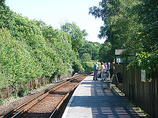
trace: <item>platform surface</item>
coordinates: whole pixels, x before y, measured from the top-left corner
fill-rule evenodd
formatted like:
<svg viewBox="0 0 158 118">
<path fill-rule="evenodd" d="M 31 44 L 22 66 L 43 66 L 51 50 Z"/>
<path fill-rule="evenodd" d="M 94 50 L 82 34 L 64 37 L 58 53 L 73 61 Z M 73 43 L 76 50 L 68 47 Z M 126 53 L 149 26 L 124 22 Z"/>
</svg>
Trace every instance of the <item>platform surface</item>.
<svg viewBox="0 0 158 118">
<path fill-rule="evenodd" d="M 133 108 L 133 106 L 129 100 L 124 96 L 120 96 L 117 91 L 114 90 L 116 89 L 109 89 L 108 85 L 104 82 L 102 82 L 99 78 L 97 82 L 93 80 L 93 74 L 84 79 L 76 89 L 71 98 L 66 108 L 62 117 L 63 118 L 140 118 L 140 115 L 137 114 Z"/>
</svg>

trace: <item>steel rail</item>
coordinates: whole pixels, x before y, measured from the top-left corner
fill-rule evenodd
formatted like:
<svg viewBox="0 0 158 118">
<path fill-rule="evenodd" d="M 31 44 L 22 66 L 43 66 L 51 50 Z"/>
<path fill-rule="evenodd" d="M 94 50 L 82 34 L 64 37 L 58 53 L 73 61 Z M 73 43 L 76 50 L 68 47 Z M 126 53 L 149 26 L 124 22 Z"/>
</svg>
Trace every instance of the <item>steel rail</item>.
<svg viewBox="0 0 158 118">
<path fill-rule="evenodd" d="M 36 96 L 35 100 L 31 101 L 30 104 L 29 104 L 17 113 L 13 116 L 10 118 L 14 118 L 23 113 L 33 106 L 34 105 L 40 101 L 48 95 L 49 95 L 50 92 L 54 91 L 59 88 L 68 83 L 74 80 L 75 79 L 79 78 L 82 76 L 79 76 L 75 77 L 71 77 L 71 79 L 65 80 L 65 81 L 60 83 L 54 87 L 52 87 L 54 88 L 50 90 L 44 94 L 42 94 L 44 95 L 40 94 L 42 96 L 40 96 L 37 98 Z M 15 110 L 14 112 L 16 112 Z"/>
<path fill-rule="evenodd" d="M 10 116 L 10 115 L 15 113 L 15 112 L 29 103 L 36 99 L 40 96 L 44 94 L 45 92 L 46 94 L 46 90 L 43 91 L 36 95 L 25 101 L 19 105 L 12 109 L 8 112 L 2 116 L 0 118 L 6 118 Z M 65 80 L 57 84 L 52 87 L 51 88 L 51 89 L 55 88 L 55 87 L 60 85 L 65 82 L 70 80 L 71 79 L 72 79 L 72 77 L 69 79 Z"/>
<path fill-rule="evenodd" d="M 16 114 L 10 118 L 15 118 L 16 117 L 22 113 L 26 111 L 34 105 L 40 101 L 48 95 L 49 95 L 49 93 L 55 90 L 64 85 L 66 85 L 64 84 L 70 82 L 68 81 L 52 89 L 38 98 L 34 101 L 29 104 L 24 108 Z"/>
<path fill-rule="evenodd" d="M 76 86 L 69 91 L 65 96 L 59 103 L 53 111 L 49 118 L 52 118 L 53 116 L 60 107 L 62 104 L 70 94 L 81 82 L 79 82 Z"/>
<path fill-rule="evenodd" d="M 23 102 L 19 105 L 10 110 L 10 111 L 6 113 L 2 116 L 0 118 L 6 118 L 10 116 L 10 115 L 15 113 L 16 111 L 20 109 L 34 100 L 37 99 L 37 98 L 45 93 L 46 93 L 47 89 L 45 89 L 45 90 L 41 92 L 27 100 Z M 70 78 L 60 82 L 61 83 L 58 83 L 49 89 L 48 91 L 56 87 L 57 86 L 61 85 L 61 84 L 74 78 L 75 77 L 81 76 L 79 75 L 75 75 L 77 76 L 70 77 Z"/>
</svg>

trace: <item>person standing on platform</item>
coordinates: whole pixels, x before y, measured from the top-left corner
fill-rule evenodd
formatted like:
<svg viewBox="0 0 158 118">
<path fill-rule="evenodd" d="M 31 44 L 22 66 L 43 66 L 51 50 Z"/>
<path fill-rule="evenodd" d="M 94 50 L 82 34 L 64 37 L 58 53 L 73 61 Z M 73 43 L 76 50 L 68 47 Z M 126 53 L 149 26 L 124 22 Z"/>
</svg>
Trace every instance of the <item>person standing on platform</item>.
<svg viewBox="0 0 158 118">
<path fill-rule="evenodd" d="M 105 79 L 107 82 L 108 75 L 109 77 L 108 70 L 109 72 L 107 65 L 105 65 Z"/>
<path fill-rule="evenodd" d="M 102 81 L 105 80 L 105 67 L 103 62 L 101 62 L 101 79 Z"/>
<path fill-rule="evenodd" d="M 111 64 L 112 63 L 108 62 L 108 67 L 109 73 L 109 77 L 110 79 L 111 71 Z"/>
<path fill-rule="evenodd" d="M 112 77 L 113 73 L 113 68 L 115 67 L 112 67 L 112 65 L 109 61 L 108 66 L 110 75 L 110 79 Z"/>
<path fill-rule="evenodd" d="M 97 61 L 95 65 L 94 63 L 94 75 L 93 80 L 97 80 L 98 70 L 99 70 L 98 63 Z"/>
</svg>

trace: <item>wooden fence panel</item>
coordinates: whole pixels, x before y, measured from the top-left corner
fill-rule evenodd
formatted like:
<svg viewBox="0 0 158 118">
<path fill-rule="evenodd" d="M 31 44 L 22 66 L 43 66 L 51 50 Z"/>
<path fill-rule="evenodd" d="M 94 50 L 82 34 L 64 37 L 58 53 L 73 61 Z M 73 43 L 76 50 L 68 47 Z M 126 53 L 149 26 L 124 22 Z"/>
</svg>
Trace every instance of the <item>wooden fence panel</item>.
<svg viewBox="0 0 158 118">
<path fill-rule="evenodd" d="M 115 73 L 115 77 L 118 72 L 124 73 L 123 72 L 123 67 L 124 69 L 123 65 L 115 65 L 115 71 L 114 75 Z M 124 87 L 122 83 L 118 83 L 116 79 L 116 76 L 114 81 L 117 87 L 122 91 L 123 91 Z M 123 73 L 123 80 L 121 81 L 124 81 L 124 77 L 125 78 Z"/>
<path fill-rule="evenodd" d="M 7 89 L 6 88 L 2 88 L 1 91 L 2 98 L 4 99 L 8 98 Z"/>
<path fill-rule="evenodd" d="M 12 96 L 13 88 L 11 87 L 12 86 L 8 87 L 7 95 L 8 93 L 7 98 L 8 98 Z"/>
<path fill-rule="evenodd" d="M 154 102 L 155 114 L 158 110 L 158 76 L 156 76 L 155 85 L 154 84 L 155 88 L 153 89 L 155 89 L 155 93 Z M 158 118 L 158 112 L 157 115 L 156 113 L 154 117 L 157 118 Z"/>
<path fill-rule="evenodd" d="M 137 105 L 140 107 L 149 114 L 153 117 L 158 117 L 158 83 L 158 75 L 150 82 L 142 82 L 141 79 L 141 70 L 139 69 L 133 68 L 135 67 L 130 67 L 129 70 L 126 70 L 126 65 L 119 65 L 115 64 L 115 75 L 119 72 L 123 73 L 123 80 L 121 84 L 119 84 L 115 79 L 114 81 L 115 85 L 126 94 L 127 97 Z"/>
<path fill-rule="evenodd" d="M 123 84 L 122 82 L 124 89 L 123 87 L 124 93 L 127 95 L 125 96 L 129 96 L 128 92 L 129 86 L 128 88 L 129 82 L 128 84 L 129 80 L 127 79 L 130 79 L 126 76 L 128 75 L 128 71 L 127 73 L 125 66 L 123 69 L 123 74 L 122 72 L 123 76 Z"/>
</svg>

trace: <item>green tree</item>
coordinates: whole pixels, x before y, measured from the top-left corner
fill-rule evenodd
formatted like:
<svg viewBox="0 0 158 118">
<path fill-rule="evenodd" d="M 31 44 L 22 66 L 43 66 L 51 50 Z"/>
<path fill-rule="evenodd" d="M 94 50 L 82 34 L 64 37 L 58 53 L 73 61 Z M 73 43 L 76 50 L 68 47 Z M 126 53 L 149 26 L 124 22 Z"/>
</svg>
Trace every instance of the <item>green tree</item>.
<svg viewBox="0 0 158 118">
<path fill-rule="evenodd" d="M 97 7 L 95 6 L 90 8 L 90 9 L 89 13 L 95 16 L 95 17 L 102 18 L 102 19 L 104 22 L 104 26 L 101 26 L 100 31 L 99 37 L 102 38 L 106 37 L 107 38 L 107 42 L 110 42 L 111 46 L 112 46 L 109 54 L 110 57 L 113 57 L 113 61 L 114 59 L 115 53 L 115 49 L 119 49 L 126 48 L 129 50 L 127 51 L 132 51 L 132 53 L 137 50 L 136 47 L 140 48 L 139 47 L 142 45 L 135 40 L 136 38 L 136 34 L 137 34 L 140 27 L 141 27 L 141 23 L 140 25 L 136 22 L 138 17 L 137 15 L 131 13 L 133 12 L 131 11 L 133 6 L 138 4 L 139 2 L 136 0 L 129 0 L 125 2 L 124 0 L 101 0 L 103 1 L 98 4 L 101 6 Z"/>
<path fill-rule="evenodd" d="M 112 47 L 110 42 L 108 42 L 106 41 L 103 45 L 102 43 L 99 53 L 99 61 L 102 62 L 111 62 L 112 61 L 114 57 L 111 57 L 111 53 L 110 55 L 111 51 L 111 47 Z"/>
<path fill-rule="evenodd" d="M 36 78 L 41 78 L 45 79 L 45 77 L 50 77 L 50 83 L 53 77 L 65 74 L 69 71 L 72 72 L 77 72 L 81 70 L 84 70 L 79 59 L 78 60 L 78 55 L 72 48 L 72 35 L 63 31 L 59 30 L 54 30 L 52 26 L 47 26 L 43 21 L 29 20 L 28 18 L 24 17 L 20 14 L 15 13 L 12 11 L 1 0 L 0 5 L 0 88 L 11 86 L 14 88 L 14 94 L 16 97 L 17 93 L 18 86 L 28 81 L 32 80 Z M 76 28 L 80 34 L 75 33 L 77 39 L 81 38 L 82 43 L 81 33 L 84 37 L 85 30 L 81 31 Z"/>
<path fill-rule="evenodd" d="M 87 53 L 89 53 L 91 55 L 91 59 L 94 60 L 98 60 L 99 58 L 99 51 L 101 44 L 100 44 L 96 42 L 89 42 L 91 41 L 84 40 L 84 44 L 83 45 L 79 50 L 78 53 L 79 51 L 79 57 L 83 56 L 82 55 L 82 54 Z"/>
<path fill-rule="evenodd" d="M 118 39 L 118 34 L 120 34 L 120 29 L 119 31 L 118 26 L 115 25 L 116 21 L 117 18 L 118 20 L 117 16 L 120 10 L 120 1 L 116 0 L 101 0 L 103 1 L 99 3 L 99 7 L 95 6 L 90 8 L 89 11 L 89 13 L 95 16 L 95 18 L 102 18 L 102 19 L 104 22 L 104 26 L 101 26 L 100 30 L 100 34 L 98 35 L 100 39 L 101 38 L 106 37 L 108 42 L 110 42 L 112 46 L 111 53 L 109 53 L 113 58 L 114 56 L 114 52 L 116 47 L 121 47 L 122 43 L 117 44 L 119 43 L 115 40 Z"/>
<path fill-rule="evenodd" d="M 151 53 L 153 52 L 157 52 L 155 51 L 158 50 L 158 22 L 157 24 L 158 20 L 158 1 L 156 0 L 141 0 L 141 4 L 136 5 L 133 9 L 133 11 L 136 15 L 136 12 L 139 16 L 138 21 L 138 23 L 140 23 L 144 26 L 142 27 L 144 28 L 140 29 L 139 40 L 143 45 L 143 51 Z"/>
<path fill-rule="evenodd" d="M 84 53 L 81 57 L 82 62 L 90 62 L 91 60 L 91 55 L 88 53 Z"/>
<path fill-rule="evenodd" d="M 139 68 L 146 69 L 148 70 L 147 77 L 153 79 L 156 74 L 156 70 L 158 67 L 157 63 L 158 57 L 158 23 L 157 25 L 158 17 L 158 1 L 156 0 L 141 0 L 141 4 L 139 4 L 133 7 L 133 13 L 138 14 L 139 18 L 138 16 L 137 22 L 140 24 L 142 24 L 142 28 L 140 30 L 139 28 L 139 32 L 137 35 L 137 39 L 142 45 L 142 51 L 138 52 L 136 57 L 134 61 L 133 59 L 132 65 Z"/>
<path fill-rule="evenodd" d="M 89 13 L 93 15 L 97 18 L 97 17 L 101 18 L 104 22 L 104 26 L 101 27 L 99 36 L 100 38 L 107 37 L 107 41 L 105 42 L 110 42 L 111 46 L 111 55 L 109 52 L 109 56 L 114 57 L 115 52 L 114 54 L 115 49 L 126 49 L 125 54 L 132 55 L 134 56 L 130 59 L 133 59 L 128 61 L 132 62 L 133 60 L 133 65 L 136 67 L 140 67 L 144 69 L 148 69 L 152 72 L 149 73 L 155 73 L 155 68 L 157 68 L 157 62 L 152 60 L 157 58 L 156 54 L 157 56 L 158 33 L 158 23 L 157 25 L 158 17 L 158 1 L 156 0 L 126 0 L 128 1 L 120 0 L 101 0 L 103 1 L 99 3 L 99 7 L 94 6 L 89 9 Z M 155 62 L 152 64 L 151 66 L 149 62 Z M 149 63 L 148 67 L 147 68 L 146 63 Z M 152 65 L 156 66 L 153 67 Z"/>
<path fill-rule="evenodd" d="M 1 65 L 0 72 L 3 77 L 0 81 L 3 82 L 4 79 L 5 83 L 4 85 L 0 85 L 0 87 L 6 87 L 10 85 L 13 86 L 14 90 L 15 94 L 16 93 L 17 87 L 16 85 L 24 82 L 29 81 L 37 77 L 37 78 L 42 76 L 42 68 L 39 66 L 37 64 L 33 58 L 32 58 L 31 54 L 27 49 L 27 44 L 24 42 L 16 40 L 15 38 L 10 35 L 9 31 L 8 31 L 5 29 L 0 29 L 0 63 L 1 61 L 0 67 Z"/>
<path fill-rule="evenodd" d="M 73 22 L 74 23 L 69 23 L 67 22 L 66 24 L 61 26 L 61 30 L 63 30 L 65 32 L 69 33 L 71 36 L 72 48 L 75 52 L 79 52 L 77 51 L 82 47 L 83 43 L 82 39 L 84 39 L 84 36 L 88 35 L 87 34 L 84 29 L 82 32 L 79 27 Z"/>
</svg>

